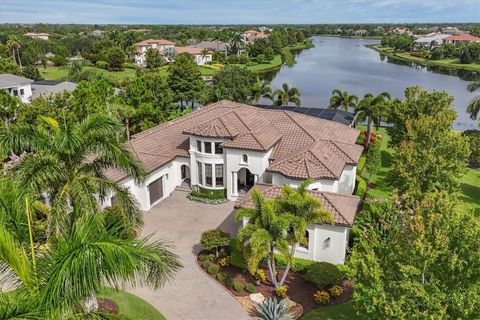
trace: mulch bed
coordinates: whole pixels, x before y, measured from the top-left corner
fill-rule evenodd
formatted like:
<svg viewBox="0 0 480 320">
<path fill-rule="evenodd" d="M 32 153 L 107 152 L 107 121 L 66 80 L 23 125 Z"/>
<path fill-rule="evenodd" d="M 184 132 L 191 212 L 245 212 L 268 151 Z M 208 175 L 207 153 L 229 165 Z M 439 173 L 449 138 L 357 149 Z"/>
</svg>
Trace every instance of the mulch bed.
<svg viewBox="0 0 480 320">
<path fill-rule="evenodd" d="M 329 306 L 343 303 L 349 300 L 352 294 L 352 285 L 350 281 L 344 280 L 339 284 L 343 289 L 343 293 L 338 297 L 331 299 L 328 304 L 320 305 L 314 302 L 313 298 L 313 294 L 320 289 L 310 282 L 306 281 L 301 273 L 290 271 L 285 282 L 288 287 L 287 295 L 289 299 L 298 303 L 302 306 L 305 313 L 323 306 Z M 257 280 L 247 271 L 243 271 L 235 266 L 229 265 L 229 266 L 220 268 L 220 272 L 226 273 L 228 278 L 233 278 L 237 281 L 245 285 L 251 283 L 257 285 L 257 292 L 262 293 L 266 298 L 276 296 L 275 291 L 270 278 L 268 270 L 264 269 L 267 280 L 263 283 L 257 284 Z M 223 286 L 233 295 L 237 297 L 245 297 L 251 294 L 246 291 L 238 292 L 228 286 L 223 282 L 218 281 L 215 275 L 211 275 L 202 267 L 200 268 L 215 281 Z M 199 255 L 204 254 L 210 254 L 206 251 L 202 251 Z M 197 256 L 197 262 L 200 267 L 201 263 Z M 280 276 L 284 270 L 279 270 Z"/>
<path fill-rule="evenodd" d="M 112 314 L 118 314 L 119 308 L 118 310 L 118 305 L 113 301 L 109 299 L 103 299 L 99 298 L 98 301 L 98 310 L 105 313 Z"/>
</svg>

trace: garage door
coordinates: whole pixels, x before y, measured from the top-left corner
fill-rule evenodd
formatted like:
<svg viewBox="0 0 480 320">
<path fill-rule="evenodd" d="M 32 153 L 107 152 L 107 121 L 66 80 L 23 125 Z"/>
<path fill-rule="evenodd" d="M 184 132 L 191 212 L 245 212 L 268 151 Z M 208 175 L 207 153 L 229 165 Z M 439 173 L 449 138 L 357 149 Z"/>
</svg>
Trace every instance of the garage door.
<svg viewBox="0 0 480 320">
<path fill-rule="evenodd" d="M 150 204 L 152 204 L 164 197 L 163 196 L 163 176 L 161 177 L 150 184 L 148 186 L 150 198 Z"/>
</svg>

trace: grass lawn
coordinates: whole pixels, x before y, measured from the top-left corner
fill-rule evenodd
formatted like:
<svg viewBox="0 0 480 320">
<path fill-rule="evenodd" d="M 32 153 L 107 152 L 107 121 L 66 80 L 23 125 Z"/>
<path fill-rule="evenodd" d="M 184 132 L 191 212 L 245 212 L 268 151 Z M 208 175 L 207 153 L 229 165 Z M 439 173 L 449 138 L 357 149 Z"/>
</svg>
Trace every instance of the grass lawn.
<svg viewBox="0 0 480 320">
<path fill-rule="evenodd" d="M 113 289 L 105 289 L 102 294 L 100 294 L 99 298 L 106 298 L 116 302 L 119 308 L 119 314 L 128 318 L 128 319 L 151 320 L 164 320 L 166 319 L 163 315 L 147 302 L 134 295 L 121 290 L 117 291 Z"/>
<path fill-rule="evenodd" d="M 355 314 L 352 307 L 352 302 L 350 301 L 343 304 L 327 307 L 318 308 L 309 312 L 310 313 L 304 314 L 301 318 L 301 320 L 350 320 L 359 319 Z"/>
<path fill-rule="evenodd" d="M 368 45 L 367 47 L 371 48 L 386 55 L 386 56 L 395 58 L 406 61 L 413 61 L 425 65 L 430 65 L 457 69 L 461 69 L 473 71 L 480 71 L 480 64 L 476 63 L 466 64 L 461 64 L 459 59 L 454 59 L 432 60 L 414 56 L 406 52 L 394 52 L 393 48 L 387 46 L 377 45 Z"/>
<path fill-rule="evenodd" d="M 474 209 L 476 213 L 480 215 L 480 169 L 472 169 L 470 168 L 467 173 L 462 180 L 461 188 L 462 194 L 460 198 L 464 201 L 465 205 Z"/>
<path fill-rule="evenodd" d="M 136 73 L 134 69 L 127 68 L 122 71 L 110 71 L 94 67 L 85 67 L 85 70 L 94 70 L 94 72 L 101 74 L 107 78 L 115 81 L 129 77 L 134 77 Z M 40 73 L 44 79 L 49 80 L 61 80 L 67 77 L 67 72 L 65 69 L 58 67 L 47 67 L 46 69 L 42 68 L 39 68 Z"/>
</svg>

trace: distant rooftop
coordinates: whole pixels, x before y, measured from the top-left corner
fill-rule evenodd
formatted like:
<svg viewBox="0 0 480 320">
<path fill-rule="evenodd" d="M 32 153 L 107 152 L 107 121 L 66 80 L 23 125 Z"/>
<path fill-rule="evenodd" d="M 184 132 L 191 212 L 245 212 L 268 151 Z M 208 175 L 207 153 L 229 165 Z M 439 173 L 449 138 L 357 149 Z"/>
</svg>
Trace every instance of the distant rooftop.
<svg viewBox="0 0 480 320">
<path fill-rule="evenodd" d="M 0 88 L 10 88 L 25 85 L 30 84 L 34 81 L 30 79 L 23 77 L 10 74 L 0 74 Z"/>
<path fill-rule="evenodd" d="M 354 118 L 354 114 L 347 112 L 343 110 L 311 107 L 303 107 L 285 106 L 263 105 L 258 104 L 253 106 L 265 109 L 269 109 L 289 111 L 293 111 L 299 113 L 317 117 L 323 119 L 333 121 L 347 125 L 351 125 Z"/>
<path fill-rule="evenodd" d="M 32 83 L 32 98 L 36 98 L 40 96 L 49 96 L 49 95 L 65 91 L 72 91 L 76 89 L 77 84 L 72 82 L 66 81 L 43 80 Z"/>
</svg>

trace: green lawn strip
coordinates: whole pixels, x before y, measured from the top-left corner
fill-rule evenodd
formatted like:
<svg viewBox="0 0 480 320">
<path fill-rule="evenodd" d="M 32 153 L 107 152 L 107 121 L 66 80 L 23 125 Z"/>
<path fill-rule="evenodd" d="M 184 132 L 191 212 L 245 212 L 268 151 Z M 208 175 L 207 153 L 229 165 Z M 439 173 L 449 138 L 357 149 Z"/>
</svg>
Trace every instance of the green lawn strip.
<svg viewBox="0 0 480 320">
<path fill-rule="evenodd" d="M 127 68 L 122 71 L 109 71 L 105 69 L 102 69 L 94 67 L 85 67 L 84 70 L 92 70 L 97 73 L 101 74 L 107 78 L 113 80 L 117 80 L 124 79 L 128 77 L 134 77 L 136 73 L 136 70 Z M 39 68 L 40 73 L 44 79 L 49 80 L 61 80 L 67 78 L 67 72 L 64 68 L 58 67 L 47 67 L 46 69 L 42 68 Z"/>
<path fill-rule="evenodd" d="M 122 290 L 117 291 L 113 289 L 105 289 L 99 296 L 99 298 L 104 298 L 109 299 L 115 302 L 118 306 L 119 310 L 119 314 L 133 320 L 165 320 L 166 318 L 157 310 L 151 305 L 145 301 L 138 297 L 132 294 L 126 292 Z"/>
<path fill-rule="evenodd" d="M 361 319 L 356 316 L 352 306 L 352 301 L 345 302 L 347 303 L 327 307 L 323 307 L 315 309 L 305 314 L 301 318 L 301 320 L 348 320 Z"/>
<path fill-rule="evenodd" d="M 461 189 L 462 193 L 460 197 L 462 201 L 463 200 L 467 207 L 473 208 L 477 214 L 480 214 L 480 169 L 473 169 L 469 168 L 467 174 L 463 178 L 461 184 Z"/>
<path fill-rule="evenodd" d="M 416 62 L 420 64 L 444 67 L 455 69 L 462 69 L 472 71 L 480 71 L 480 64 L 475 63 L 467 64 L 461 64 L 459 59 L 454 59 L 432 60 L 414 56 L 406 52 L 394 52 L 393 48 L 385 46 L 379 45 L 366 45 L 370 48 L 382 53 L 386 56 L 405 61 L 411 61 Z"/>
</svg>

